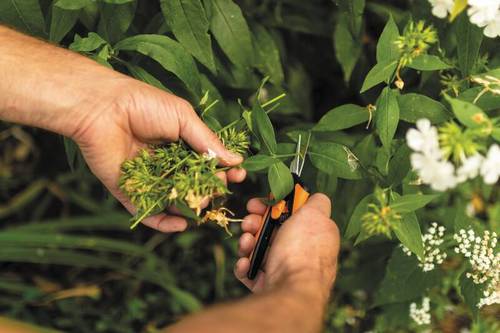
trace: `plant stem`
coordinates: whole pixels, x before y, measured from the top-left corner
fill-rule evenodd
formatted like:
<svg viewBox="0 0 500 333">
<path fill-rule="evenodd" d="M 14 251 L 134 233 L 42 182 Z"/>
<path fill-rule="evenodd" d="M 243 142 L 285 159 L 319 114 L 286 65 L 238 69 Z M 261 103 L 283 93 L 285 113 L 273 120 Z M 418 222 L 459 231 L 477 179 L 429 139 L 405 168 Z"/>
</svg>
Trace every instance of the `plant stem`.
<svg viewBox="0 0 500 333">
<path fill-rule="evenodd" d="M 260 106 L 263 107 L 263 108 L 285 97 L 286 95 L 287 94 L 283 93 L 279 95 L 270 100 Z M 225 126 L 221 129 L 216 132 L 219 133 L 227 129 L 236 125 L 241 121 L 244 119 L 241 116 L 240 118 L 232 122 Z M 266 111 L 264 112 L 268 113 L 275 109 L 275 106 L 273 106 L 273 107 Z"/>
</svg>

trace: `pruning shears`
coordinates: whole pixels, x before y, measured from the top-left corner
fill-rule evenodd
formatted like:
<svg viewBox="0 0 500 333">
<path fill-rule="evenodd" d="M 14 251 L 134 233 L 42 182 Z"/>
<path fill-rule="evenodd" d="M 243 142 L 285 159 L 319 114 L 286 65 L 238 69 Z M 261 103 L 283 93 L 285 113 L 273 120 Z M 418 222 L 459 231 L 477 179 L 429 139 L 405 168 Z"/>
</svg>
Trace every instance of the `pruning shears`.
<svg viewBox="0 0 500 333">
<path fill-rule="evenodd" d="M 250 257 L 250 267 L 247 276 L 251 280 L 255 278 L 260 268 L 274 233 L 281 225 L 281 224 L 297 211 L 306 201 L 310 194 L 300 178 L 304 165 L 309 142 L 307 142 L 304 152 L 301 152 L 301 136 L 299 135 L 296 149 L 295 156 L 290 165 L 290 169 L 294 183 L 293 190 L 283 199 L 273 205 L 268 205 L 262 219 L 262 223 L 260 229 L 257 234 L 257 240 L 256 245 Z"/>
</svg>

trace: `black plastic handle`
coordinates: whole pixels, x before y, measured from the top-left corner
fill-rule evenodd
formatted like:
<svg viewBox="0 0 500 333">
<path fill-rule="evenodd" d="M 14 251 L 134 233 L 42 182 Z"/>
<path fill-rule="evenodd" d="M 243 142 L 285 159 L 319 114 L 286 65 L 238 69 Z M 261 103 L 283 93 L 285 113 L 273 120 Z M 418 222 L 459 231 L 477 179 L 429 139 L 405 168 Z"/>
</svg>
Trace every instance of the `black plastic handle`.
<svg viewBox="0 0 500 333">
<path fill-rule="evenodd" d="M 266 211 L 266 215 L 262 218 L 264 219 L 262 228 L 259 235 L 258 234 L 257 242 L 251 257 L 250 267 L 247 276 L 249 279 L 253 280 L 256 276 L 263 261 L 268 247 L 273 233 L 277 225 L 277 221 L 273 220 L 271 216 L 271 210 L 270 208 Z"/>
</svg>

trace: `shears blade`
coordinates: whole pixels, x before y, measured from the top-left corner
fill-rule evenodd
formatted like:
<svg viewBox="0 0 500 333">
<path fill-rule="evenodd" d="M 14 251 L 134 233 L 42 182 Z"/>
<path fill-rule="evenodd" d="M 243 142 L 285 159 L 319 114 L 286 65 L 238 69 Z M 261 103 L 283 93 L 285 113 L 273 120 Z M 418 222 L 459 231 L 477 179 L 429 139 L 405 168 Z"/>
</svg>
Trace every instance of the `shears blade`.
<svg viewBox="0 0 500 333">
<path fill-rule="evenodd" d="M 302 136 L 303 135 L 299 134 L 294 158 L 291 162 L 290 167 L 291 172 L 296 174 L 296 175 L 300 177 L 305 163 L 305 158 L 308 148 L 311 135 L 309 132 L 309 134 L 305 149 L 303 153 L 301 153 L 301 144 L 302 142 L 301 138 Z"/>
</svg>

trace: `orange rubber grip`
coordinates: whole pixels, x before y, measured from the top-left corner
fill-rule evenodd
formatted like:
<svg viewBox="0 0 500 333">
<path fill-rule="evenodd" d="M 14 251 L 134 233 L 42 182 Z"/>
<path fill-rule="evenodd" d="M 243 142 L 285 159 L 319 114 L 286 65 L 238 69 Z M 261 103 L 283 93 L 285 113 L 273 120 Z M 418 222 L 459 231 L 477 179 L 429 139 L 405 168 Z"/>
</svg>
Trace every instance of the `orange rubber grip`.
<svg viewBox="0 0 500 333">
<path fill-rule="evenodd" d="M 296 183 L 295 186 L 294 193 L 294 197 L 292 210 L 292 214 L 296 212 L 298 209 L 304 205 L 310 195 L 300 184 Z"/>
</svg>

